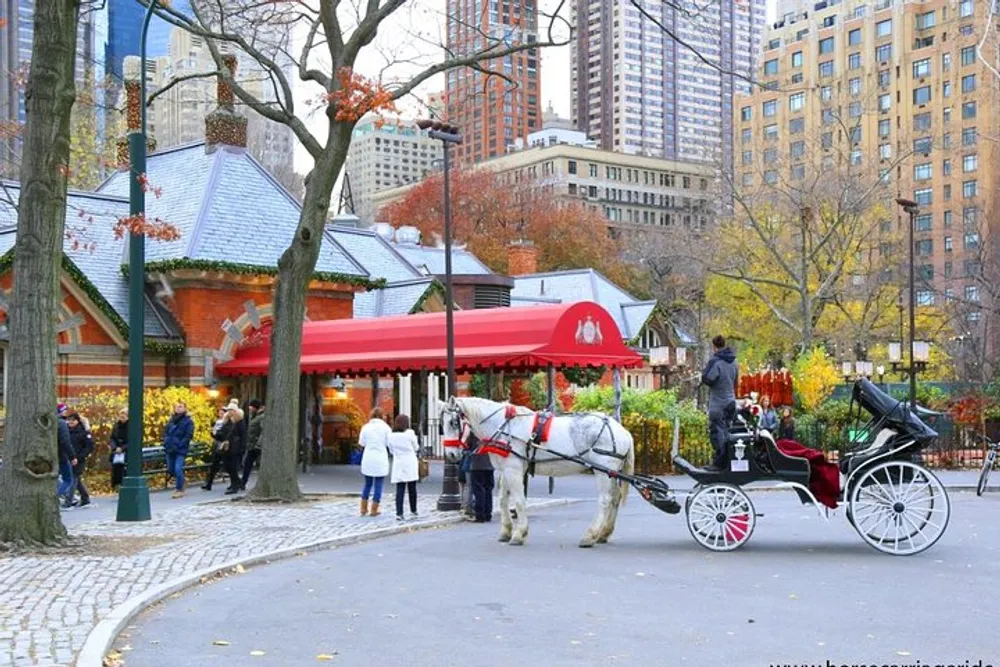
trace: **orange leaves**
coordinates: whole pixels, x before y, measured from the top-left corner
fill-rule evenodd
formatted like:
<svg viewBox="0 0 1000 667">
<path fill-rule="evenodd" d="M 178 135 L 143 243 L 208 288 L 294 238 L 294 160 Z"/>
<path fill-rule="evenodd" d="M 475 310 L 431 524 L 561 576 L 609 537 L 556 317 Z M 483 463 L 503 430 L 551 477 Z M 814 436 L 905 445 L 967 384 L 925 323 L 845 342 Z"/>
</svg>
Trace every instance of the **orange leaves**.
<svg viewBox="0 0 1000 667">
<path fill-rule="evenodd" d="M 335 120 L 343 122 L 356 122 L 367 113 L 378 112 L 399 113 L 391 94 L 378 82 L 363 76 L 348 68 L 341 68 L 336 72 L 337 88 L 327 96 L 327 101 L 336 108 Z"/>
<path fill-rule="evenodd" d="M 5 28 L 8 24 L 8 20 L 5 18 L 0 17 L 0 29 Z"/>
<path fill-rule="evenodd" d="M 162 195 L 162 187 L 154 187 L 150 182 L 146 174 L 142 173 L 137 176 L 137 179 L 144 193 L 152 193 L 158 200 Z"/>
<path fill-rule="evenodd" d="M 16 121 L 8 120 L 0 120 L 0 140 L 3 140 L 15 138 L 21 134 L 23 128 L 22 124 Z"/>
<path fill-rule="evenodd" d="M 128 234 L 142 234 L 155 240 L 164 241 L 174 241 L 180 238 L 179 230 L 173 225 L 158 218 L 148 219 L 141 214 L 120 218 L 114 226 L 115 237 L 119 239 Z"/>
</svg>

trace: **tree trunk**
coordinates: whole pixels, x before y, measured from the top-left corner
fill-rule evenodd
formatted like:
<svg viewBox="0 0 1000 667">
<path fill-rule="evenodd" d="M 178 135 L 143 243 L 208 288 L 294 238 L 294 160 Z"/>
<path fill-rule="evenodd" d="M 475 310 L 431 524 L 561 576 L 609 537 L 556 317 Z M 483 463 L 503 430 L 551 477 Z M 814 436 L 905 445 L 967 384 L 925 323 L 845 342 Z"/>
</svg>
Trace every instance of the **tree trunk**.
<svg viewBox="0 0 1000 667">
<path fill-rule="evenodd" d="M 13 267 L 13 294 L 8 315 L 10 333 L 9 386 L 4 464 L 0 469 L 0 542 L 28 545 L 58 545 L 67 538 L 60 515 L 54 486 L 58 473 L 56 394 L 57 332 L 56 324 L 59 307 L 59 281 L 65 225 L 71 113 L 75 97 L 75 66 L 79 0 L 47 0 L 35 5 L 33 53 L 25 97 L 26 109 L 18 218 Z"/>
<path fill-rule="evenodd" d="M 249 495 L 250 499 L 294 502 L 301 497 L 296 475 L 299 423 L 300 364 L 303 320 L 305 316 L 306 296 L 319 254 L 333 188 L 343 164 L 353 125 L 338 123 L 331 130 L 325 153 L 307 177 L 303 207 L 295 239 L 279 259 L 279 270 L 274 299 L 273 324 L 266 405 L 267 417 L 262 434 L 262 448 L 260 472 L 256 486 Z"/>
</svg>

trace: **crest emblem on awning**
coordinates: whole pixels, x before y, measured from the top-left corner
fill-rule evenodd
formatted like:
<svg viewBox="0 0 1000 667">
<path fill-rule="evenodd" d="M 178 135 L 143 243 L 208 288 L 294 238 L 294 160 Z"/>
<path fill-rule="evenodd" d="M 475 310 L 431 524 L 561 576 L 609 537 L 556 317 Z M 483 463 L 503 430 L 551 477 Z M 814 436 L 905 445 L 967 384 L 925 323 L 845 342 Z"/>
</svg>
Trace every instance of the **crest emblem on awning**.
<svg viewBox="0 0 1000 667">
<path fill-rule="evenodd" d="M 603 338 L 600 327 L 600 323 L 593 320 L 592 316 L 588 315 L 585 319 L 581 319 L 578 324 L 576 335 L 576 341 L 578 344 L 591 345 L 599 345 L 603 342 Z"/>
</svg>

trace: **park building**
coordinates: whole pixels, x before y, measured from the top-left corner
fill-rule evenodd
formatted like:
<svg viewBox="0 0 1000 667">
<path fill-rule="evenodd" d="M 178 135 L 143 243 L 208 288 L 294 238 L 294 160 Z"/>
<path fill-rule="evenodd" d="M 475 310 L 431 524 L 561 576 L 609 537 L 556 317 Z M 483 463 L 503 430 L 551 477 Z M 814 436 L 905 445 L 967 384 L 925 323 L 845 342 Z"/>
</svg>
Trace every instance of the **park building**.
<svg viewBox="0 0 1000 667">
<path fill-rule="evenodd" d="M 1000 98 L 1000 79 L 988 61 L 997 62 L 996 31 L 991 31 L 978 58 L 977 45 L 989 28 L 989 3 L 978 0 L 857 0 L 782 3 L 785 12 L 766 34 L 758 77 L 761 85 L 748 94 L 738 97 L 734 111 L 735 188 L 743 195 L 800 188 L 812 173 L 835 175 L 852 169 L 889 184 L 892 194 L 916 201 L 920 209 L 915 221 L 916 302 L 923 307 L 958 301 L 972 306 L 963 316 L 973 325 L 978 322 L 984 238 L 991 230 L 988 221 L 996 207 L 1000 173 L 994 129 Z M 891 219 L 883 223 L 905 234 L 910 220 L 889 200 Z"/>
<path fill-rule="evenodd" d="M 146 196 L 146 217 L 171 223 L 181 235 L 176 241 L 146 240 L 144 320 L 144 383 L 149 387 L 188 386 L 220 401 L 267 396 L 267 374 L 240 371 L 241 360 L 270 342 L 277 262 L 296 232 L 302 205 L 247 151 L 245 125 L 225 85 L 220 85 L 217 108 L 206 120 L 203 139 L 150 153 L 145 176 L 155 195 Z M 56 388 L 59 399 L 70 403 L 89 391 L 121 391 L 128 386 L 129 291 L 127 239 L 116 237 L 115 226 L 129 215 L 127 154 L 118 171 L 94 192 L 69 192 L 66 229 L 74 231 L 65 241 L 60 280 Z M 318 264 L 306 298 L 307 327 L 353 321 L 383 334 L 367 340 L 380 347 L 382 338 L 414 317 L 444 317 L 444 252 L 437 244 L 425 245 L 414 228 L 361 227 L 355 215 L 331 218 L 323 234 Z M 554 312 L 576 331 L 581 308 L 621 333 L 618 348 L 646 345 L 691 344 L 676 333 L 654 302 L 636 300 L 593 272 L 535 275 L 532 249 L 519 246 L 510 251 L 521 256 L 517 277 L 497 275 L 465 249 L 452 249 L 457 312 L 536 306 L 551 319 Z M 431 446 L 438 445 L 437 405 L 450 391 L 440 370 L 415 372 L 420 360 L 409 359 L 410 368 L 395 366 L 385 372 L 315 372 L 303 376 L 302 422 L 314 428 L 309 437 L 317 447 L 316 461 L 343 461 L 356 438 L 341 415 L 344 398 L 364 412 L 377 403 L 389 412 L 410 414 Z M 16 182 L 3 183 L 13 201 L 0 201 L 0 390 L 6 394 L 10 339 L 6 315 L 10 298 L 19 188 Z M 650 386 L 653 371 L 636 367 L 624 380 L 631 386 Z M 125 86 L 132 120 L 138 118 L 138 83 Z M 562 345 L 582 345 L 581 354 L 594 350 L 590 341 L 576 342 L 570 334 Z M 469 374 L 459 377 L 455 393 L 468 392 Z M 477 342 L 477 349 L 497 343 Z M 496 322 L 510 321 L 504 313 Z"/>
</svg>

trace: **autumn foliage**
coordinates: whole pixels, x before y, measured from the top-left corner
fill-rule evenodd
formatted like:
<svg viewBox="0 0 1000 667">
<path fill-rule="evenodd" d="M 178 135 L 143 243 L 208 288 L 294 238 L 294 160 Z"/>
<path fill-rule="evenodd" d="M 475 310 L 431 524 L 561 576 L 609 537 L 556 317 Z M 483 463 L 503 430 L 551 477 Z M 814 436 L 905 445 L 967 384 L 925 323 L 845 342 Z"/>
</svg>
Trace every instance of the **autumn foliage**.
<svg viewBox="0 0 1000 667">
<path fill-rule="evenodd" d="M 508 273 L 507 250 L 512 241 L 531 240 L 539 250 L 538 271 L 549 271 L 593 267 L 626 289 L 633 285 L 633 270 L 622 262 L 620 244 L 609 235 L 606 220 L 599 212 L 590 210 L 580 204 L 557 201 L 541 184 L 534 182 L 504 183 L 501 176 L 487 170 L 453 171 L 450 181 L 452 204 L 453 234 L 456 242 L 463 244 L 490 268 L 500 273 Z M 399 200 L 382 209 L 379 218 L 395 225 L 411 225 L 418 228 L 427 243 L 443 236 L 443 183 L 440 173 L 420 183 Z"/>
<path fill-rule="evenodd" d="M 355 122 L 368 113 L 397 113 L 395 102 L 391 94 L 378 82 L 361 75 L 349 68 L 342 68 L 337 71 L 338 88 L 328 95 L 329 103 L 335 107 L 335 120 L 343 122 Z"/>
</svg>

